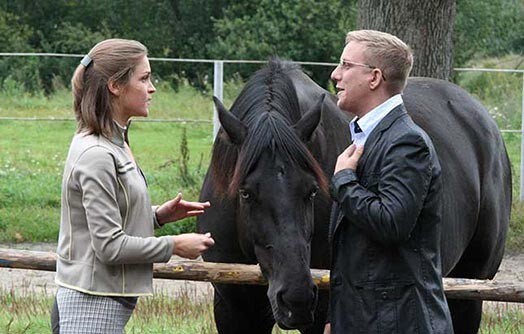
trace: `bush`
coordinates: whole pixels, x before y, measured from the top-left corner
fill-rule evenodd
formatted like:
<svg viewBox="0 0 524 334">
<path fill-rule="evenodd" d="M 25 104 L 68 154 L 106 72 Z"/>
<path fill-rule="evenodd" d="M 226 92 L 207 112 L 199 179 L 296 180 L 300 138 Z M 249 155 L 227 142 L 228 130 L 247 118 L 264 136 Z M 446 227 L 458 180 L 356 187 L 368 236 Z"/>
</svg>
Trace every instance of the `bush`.
<svg viewBox="0 0 524 334">
<path fill-rule="evenodd" d="M 62 22 L 57 26 L 55 34 L 42 38 L 41 43 L 42 51 L 48 53 L 81 54 L 79 55 L 87 54 L 92 47 L 97 43 L 113 35 L 108 28 L 103 25 L 99 26 L 97 31 L 94 31 L 80 23 Z M 48 94 L 55 91 L 56 87 L 68 87 L 73 74 L 80 61 L 80 58 L 73 58 L 41 57 L 39 64 L 40 81 L 42 81 L 44 90 Z"/>
<path fill-rule="evenodd" d="M 484 104 L 501 129 L 521 129 L 521 103 L 520 96 L 522 88 L 522 73 L 488 72 L 460 72 L 457 77 L 457 83 L 476 97 Z M 501 58 L 491 58 L 479 60 L 473 60 L 467 63 L 465 67 L 472 68 L 505 69 L 524 69 L 524 56 L 511 54 Z"/>
<path fill-rule="evenodd" d="M 18 93 L 21 91 L 37 91 L 42 88 L 39 76 L 38 59 L 35 57 L 7 57 L 0 57 L 0 85 L 2 89 L 6 89 Z M 33 32 L 31 28 L 23 23 L 21 19 L 17 16 L 0 10 L 0 45 L 2 45 L 3 52 L 35 52 L 29 44 L 29 40 Z"/>
</svg>

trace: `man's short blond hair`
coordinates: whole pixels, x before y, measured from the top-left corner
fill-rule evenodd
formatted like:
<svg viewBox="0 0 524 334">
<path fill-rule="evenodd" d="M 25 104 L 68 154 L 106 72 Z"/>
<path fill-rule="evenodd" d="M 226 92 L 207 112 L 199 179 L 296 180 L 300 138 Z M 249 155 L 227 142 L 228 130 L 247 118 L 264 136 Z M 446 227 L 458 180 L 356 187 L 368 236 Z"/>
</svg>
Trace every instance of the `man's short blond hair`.
<svg viewBox="0 0 524 334">
<path fill-rule="evenodd" d="M 366 59 L 366 63 L 370 65 L 378 68 L 382 71 L 384 76 L 391 91 L 395 93 L 400 93 L 404 88 L 413 64 L 413 54 L 411 48 L 405 43 L 397 37 L 388 33 L 372 30 L 358 30 L 349 32 L 346 37 L 346 45 L 350 42 L 357 42 L 365 44 L 366 48 L 364 55 Z"/>
</svg>

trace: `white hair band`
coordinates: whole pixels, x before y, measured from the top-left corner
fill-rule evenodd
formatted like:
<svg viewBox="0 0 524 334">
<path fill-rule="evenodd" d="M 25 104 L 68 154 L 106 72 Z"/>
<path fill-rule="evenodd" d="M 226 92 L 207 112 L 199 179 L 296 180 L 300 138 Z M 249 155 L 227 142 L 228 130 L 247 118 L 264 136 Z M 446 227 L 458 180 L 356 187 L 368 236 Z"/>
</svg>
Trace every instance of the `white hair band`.
<svg viewBox="0 0 524 334">
<path fill-rule="evenodd" d="M 89 65 L 92 61 L 91 57 L 87 54 L 86 54 L 80 62 L 84 67 L 88 67 Z"/>
</svg>

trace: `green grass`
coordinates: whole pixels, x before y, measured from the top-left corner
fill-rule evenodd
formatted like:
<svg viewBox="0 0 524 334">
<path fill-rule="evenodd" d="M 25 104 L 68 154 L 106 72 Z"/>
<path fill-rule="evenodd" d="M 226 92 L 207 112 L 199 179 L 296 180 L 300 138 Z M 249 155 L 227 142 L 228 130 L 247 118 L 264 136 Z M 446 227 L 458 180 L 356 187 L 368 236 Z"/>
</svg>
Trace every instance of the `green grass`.
<svg viewBox="0 0 524 334">
<path fill-rule="evenodd" d="M 214 325 L 211 296 L 199 302 L 194 302 L 193 291 L 187 290 L 174 297 L 159 293 L 151 298 L 140 298 L 137 307 L 126 328 L 126 334 L 149 334 L 172 333 L 195 334 L 209 334 L 216 333 Z M 30 334 L 38 334 L 51 333 L 49 316 L 52 304 L 52 297 L 25 291 L 0 290 L 0 332 L 7 334 L 23 333 Z M 515 334 L 522 333 L 521 329 L 524 325 L 524 311 L 522 307 L 518 308 L 514 304 L 498 303 L 484 312 L 479 334 Z M 285 331 L 275 327 L 272 334 L 298 334 L 298 331 Z"/>
<path fill-rule="evenodd" d="M 480 331 L 479 329 L 479 334 L 520 334 L 524 333 L 524 309 L 520 303 L 520 305 L 509 303 L 498 303 L 488 311 L 484 311 Z"/>
<path fill-rule="evenodd" d="M 194 301 L 194 291 L 188 290 L 184 290 L 176 296 L 172 297 L 158 292 L 154 297 L 148 297 L 140 298 L 136 308 L 126 328 L 126 334 L 149 334 L 172 333 L 195 334 L 207 334 L 216 333 L 212 305 L 212 296 L 208 296 L 199 302 Z M 0 302 L 3 306 L 0 310 L 0 333 L 17 333 L 36 334 L 51 333 L 50 326 L 50 312 L 53 301 L 52 297 L 46 295 L 33 293 L 25 291 L 0 290 Z M 272 334 L 298 334 L 298 331 L 286 331 L 275 328 Z"/>
<path fill-rule="evenodd" d="M 0 242 L 56 241 L 60 216 L 60 188 L 63 167 L 70 141 L 75 131 L 75 121 L 25 121 L 0 119 L 0 207 Z M 187 85 L 182 85 L 177 92 L 164 85 L 159 85 L 151 107 L 149 119 L 172 120 L 176 119 L 193 120 L 198 122 L 145 122 L 140 119 L 134 120 L 130 132 L 130 141 L 135 157 L 146 174 L 153 203 L 161 203 L 182 192 L 185 199 L 197 200 L 202 181 L 209 162 L 212 143 L 212 100 L 209 93 L 201 93 Z M 61 90 L 48 97 L 41 94 L 30 94 L 14 90 L 4 91 L 0 92 L 0 117 L 24 117 L 44 119 L 74 119 L 71 109 L 71 95 L 69 91 Z M 160 235 L 193 231 L 195 219 L 190 218 L 167 226 L 156 232 Z M 232 82 L 225 90 L 224 102 L 229 105 L 241 87 L 240 83 Z M 185 137 L 189 156 L 181 156 L 181 144 Z"/>
<path fill-rule="evenodd" d="M 0 120 L 0 218 L 0 242 L 44 241 L 56 241 L 60 208 L 60 189 L 62 168 L 70 141 L 75 129 L 75 121 L 26 121 Z M 148 178 L 150 194 L 154 203 L 160 203 L 174 196 L 181 190 L 187 199 L 197 199 L 203 177 L 209 162 L 212 143 L 212 101 L 210 92 L 200 92 L 186 84 L 175 91 L 166 85 L 158 84 L 148 119 L 192 119 L 200 122 L 167 122 L 163 123 L 134 121 L 130 133 L 130 140 L 135 156 Z M 456 75 L 456 82 L 482 101 L 502 129 L 520 129 L 522 74 L 462 72 Z M 70 91 L 61 90 L 50 96 L 24 93 L 14 88 L 0 92 L 0 117 L 72 118 Z M 524 205 L 518 201 L 520 164 L 520 133 L 504 133 L 504 137 L 512 165 L 514 201 L 507 248 L 513 251 L 520 251 L 524 242 Z M 522 68 L 522 56 L 510 55 L 500 59 L 486 59 L 471 63 L 467 67 L 485 67 Z M 167 234 L 189 231 L 194 228 L 194 219 L 189 219 L 165 227 L 156 233 Z M 237 80 L 225 84 L 224 96 L 225 104 L 229 106 L 242 87 L 242 82 Z M 189 157 L 181 156 L 181 145 L 185 132 Z"/>
<path fill-rule="evenodd" d="M 153 119 L 188 120 L 211 121 L 213 116 L 212 92 L 201 92 L 186 84 L 181 86 L 175 91 L 165 83 L 156 85 L 157 90 L 153 97 L 149 118 Z M 19 91 L 5 90 L 0 91 L 0 117 L 52 118 L 64 119 L 73 118 L 71 92 L 66 89 L 56 91 L 52 96 L 46 96 L 42 93 L 31 93 Z M 236 80 L 224 85 L 224 104 L 229 107 L 242 88 L 242 82 Z"/>
<path fill-rule="evenodd" d="M 0 242 L 45 241 L 56 241 L 60 211 L 60 191 L 63 166 L 70 141 L 75 129 L 74 121 L 6 121 L 0 122 L 0 181 Z M 130 141 L 137 160 L 145 172 L 150 186 L 150 193 L 154 203 L 160 203 L 173 197 L 180 191 L 186 199 L 198 199 L 199 188 L 209 160 L 212 141 L 212 126 L 208 123 L 183 124 L 177 123 L 153 123 L 135 122 L 130 133 Z M 190 156 L 187 163 L 194 180 L 191 185 L 181 179 L 179 169 L 182 162 L 179 151 L 185 128 Z M 163 228 L 161 233 L 171 233 L 192 228 L 194 220 L 186 220 Z"/>
</svg>

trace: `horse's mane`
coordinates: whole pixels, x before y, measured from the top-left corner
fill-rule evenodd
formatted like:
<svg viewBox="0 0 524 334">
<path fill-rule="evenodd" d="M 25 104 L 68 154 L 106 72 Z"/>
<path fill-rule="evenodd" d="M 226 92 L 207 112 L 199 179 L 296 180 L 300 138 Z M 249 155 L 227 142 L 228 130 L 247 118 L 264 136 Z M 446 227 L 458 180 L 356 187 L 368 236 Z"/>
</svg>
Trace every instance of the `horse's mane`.
<svg viewBox="0 0 524 334">
<path fill-rule="evenodd" d="M 316 176 L 318 184 L 322 190 L 327 191 L 327 181 L 318 163 L 295 132 L 293 126 L 301 117 L 297 94 L 289 73 L 298 70 L 298 66 L 287 62 L 283 62 L 277 59 L 271 59 L 267 65 L 252 76 L 236 100 L 231 108 L 231 112 L 244 123 L 248 130 L 247 135 L 241 147 L 236 146 L 225 140 L 225 133 L 221 130 L 214 146 L 211 167 L 217 194 L 224 195 L 228 194 L 232 196 L 237 192 L 242 182 L 252 169 L 263 151 L 269 148 L 274 155 L 279 154 L 285 159 L 302 168 L 311 170 Z"/>
</svg>

